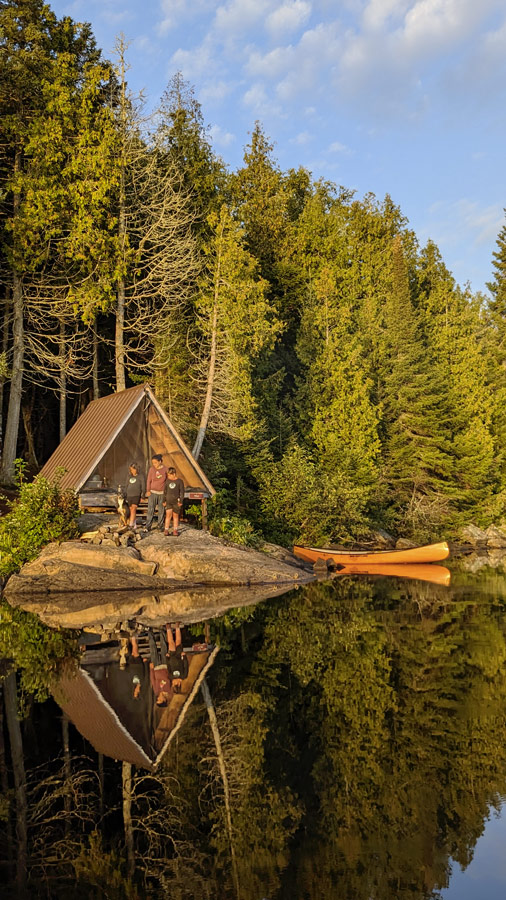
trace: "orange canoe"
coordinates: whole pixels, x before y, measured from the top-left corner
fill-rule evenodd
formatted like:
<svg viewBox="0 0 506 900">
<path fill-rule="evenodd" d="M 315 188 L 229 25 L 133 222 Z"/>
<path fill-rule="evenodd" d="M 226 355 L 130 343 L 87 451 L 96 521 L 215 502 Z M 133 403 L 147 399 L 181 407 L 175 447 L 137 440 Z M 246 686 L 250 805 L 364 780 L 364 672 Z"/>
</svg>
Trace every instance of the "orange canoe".
<svg viewBox="0 0 506 900">
<path fill-rule="evenodd" d="M 438 585 L 449 586 L 451 581 L 451 575 L 450 570 L 443 566 L 430 564 L 392 564 L 388 565 L 372 564 L 366 565 L 351 564 L 339 568 L 337 575 L 376 575 L 405 578 L 429 582 Z"/>
<path fill-rule="evenodd" d="M 429 563 L 445 560 L 449 555 L 449 548 L 447 542 L 439 543 L 416 548 L 397 550 L 365 551 L 345 551 L 297 546 L 293 546 L 293 553 L 300 558 L 312 563 L 318 560 L 330 561 L 335 564 L 348 565 L 380 565 L 422 563 Z"/>
</svg>

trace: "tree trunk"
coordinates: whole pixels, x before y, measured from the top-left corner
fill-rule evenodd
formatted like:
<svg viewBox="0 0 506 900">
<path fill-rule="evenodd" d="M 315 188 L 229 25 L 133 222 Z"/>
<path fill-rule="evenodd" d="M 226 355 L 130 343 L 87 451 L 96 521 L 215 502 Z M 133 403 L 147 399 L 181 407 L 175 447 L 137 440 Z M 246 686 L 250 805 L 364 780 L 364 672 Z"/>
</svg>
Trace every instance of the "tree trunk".
<svg viewBox="0 0 506 900">
<path fill-rule="evenodd" d="M 124 266 L 125 262 L 126 240 L 126 207 L 125 184 L 126 158 L 127 119 L 126 98 L 125 63 L 125 54 L 126 46 L 122 37 L 120 39 L 119 50 L 121 84 L 120 114 L 121 118 L 121 149 L 119 199 L 118 231 L 120 254 L 120 265 Z M 116 392 L 126 389 L 125 364 L 124 328 L 125 316 L 125 276 L 123 271 L 118 280 L 117 291 L 117 301 L 115 335 L 115 356 Z"/>
<path fill-rule="evenodd" d="M 21 277 L 14 273 L 12 294 L 13 306 L 13 323 L 12 372 L 7 419 L 0 474 L 0 481 L 4 483 L 14 483 L 14 461 L 16 457 L 22 395 L 24 354 L 23 290 Z"/>
<path fill-rule="evenodd" d="M 125 366 L 124 330 L 125 310 L 125 286 L 124 279 L 122 278 L 118 281 L 115 332 L 115 362 L 116 384 L 116 391 L 121 391 L 126 389 Z"/>
<path fill-rule="evenodd" d="M 93 389 L 93 399 L 95 400 L 99 399 L 100 394 L 99 389 L 99 371 L 98 348 L 97 322 L 95 318 L 93 329 L 93 356 L 92 367 Z"/>
<path fill-rule="evenodd" d="M 12 333 L 13 337 L 12 358 L 12 372 L 7 420 L 0 473 L 0 481 L 4 483 L 13 483 L 15 474 L 14 465 L 16 454 L 22 395 L 24 355 L 23 289 L 21 276 L 13 271 L 12 293 L 13 313 L 13 320 Z M 13 199 L 13 214 L 15 218 L 19 211 L 21 200 L 20 194 L 16 193 Z M 14 173 L 20 172 L 21 164 L 21 152 L 18 148 L 15 155 L 14 168 Z"/>
<path fill-rule="evenodd" d="M 216 364 L 217 334 L 217 320 L 218 316 L 217 303 L 215 298 L 212 321 L 211 344 L 207 381 L 206 395 L 197 436 L 192 450 L 192 454 L 195 460 L 198 460 L 201 451 L 207 428 L 212 405 Z"/>
<path fill-rule="evenodd" d="M 32 415 L 34 398 L 33 393 L 30 402 L 22 403 L 22 414 L 26 440 L 27 459 L 30 470 L 35 471 L 39 468 L 35 447 L 35 441 L 32 423 Z"/>
<path fill-rule="evenodd" d="M 102 819 L 104 812 L 104 757 L 102 753 L 98 753 L 98 763 L 99 785 L 99 793 L 100 795 L 99 800 L 100 818 Z"/>
<path fill-rule="evenodd" d="M 60 363 L 59 394 L 59 437 L 61 443 L 66 434 L 66 414 L 67 392 L 67 379 L 65 361 L 65 324 L 61 321 L 60 326 L 59 359 Z"/>
<path fill-rule="evenodd" d="M 127 874 L 130 879 L 134 877 L 135 867 L 134 842 L 131 812 L 132 800 L 132 764 L 123 761 L 122 767 L 123 803 L 123 814 L 125 843 L 127 855 Z"/>
<path fill-rule="evenodd" d="M 15 673 L 11 673 L 4 679 L 4 697 L 14 779 L 16 802 L 17 863 L 16 870 L 17 894 L 19 898 L 26 897 L 27 853 L 27 810 L 26 781 L 22 739 L 18 711 L 16 677 Z"/>
<path fill-rule="evenodd" d="M 224 789 L 224 797 L 227 828 L 230 845 L 230 849 L 232 870 L 232 875 L 236 896 L 239 900 L 240 894 L 240 889 L 236 857 L 233 839 L 233 835 L 230 802 L 230 795 L 225 763 L 217 719 L 208 685 L 206 679 L 204 679 L 201 686 L 201 690 L 208 714 L 211 728 L 215 744 L 216 752 Z"/>
<path fill-rule="evenodd" d="M 9 337 L 10 325 L 9 316 L 10 318 L 10 296 L 7 290 L 5 299 L 2 338 L 2 345 L 1 350 L 4 361 L 7 359 L 8 341 Z M 0 378 L 0 455 L 3 441 L 3 419 L 4 397 L 4 393 L 6 378 L 2 375 Z"/>
</svg>

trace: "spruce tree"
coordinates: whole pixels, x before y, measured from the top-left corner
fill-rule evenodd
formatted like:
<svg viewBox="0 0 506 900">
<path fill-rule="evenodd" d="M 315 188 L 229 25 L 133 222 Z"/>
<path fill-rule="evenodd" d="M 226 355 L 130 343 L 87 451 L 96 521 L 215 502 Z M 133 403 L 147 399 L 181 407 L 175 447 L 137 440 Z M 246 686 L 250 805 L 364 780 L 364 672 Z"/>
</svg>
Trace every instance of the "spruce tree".
<svg viewBox="0 0 506 900">
<path fill-rule="evenodd" d="M 458 288 L 443 262 L 437 247 L 430 241 L 420 254 L 417 272 L 417 304 L 420 316 L 423 317 L 429 350 L 439 377 L 444 404 L 445 427 L 450 441 L 453 461 L 451 482 L 448 491 L 456 507 L 466 515 L 482 516 L 497 487 L 498 472 L 492 426 L 494 407 L 488 382 L 488 368 L 483 311 L 480 298 Z"/>
<path fill-rule="evenodd" d="M 391 253 L 392 289 L 385 306 L 385 367 L 382 427 L 384 438 L 384 475 L 391 492 L 390 501 L 392 508 L 396 510 L 397 521 L 411 529 L 424 528 L 431 529 L 446 512 L 445 490 L 451 471 L 448 437 L 445 433 L 444 423 L 445 419 L 441 382 L 438 378 L 421 329 L 420 320 L 413 306 L 408 271 L 403 252 L 402 239 L 399 235 L 393 242 Z"/>
<path fill-rule="evenodd" d="M 487 315 L 488 325 L 486 337 L 489 365 L 488 375 L 491 392 L 492 420 L 492 427 L 495 438 L 502 490 L 506 490 L 506 223 L 502 228 L 497 239 L 497 248 L 493 255 L 493 280 L 487 285 L 492 296 L 488 303 Z"/>
</svg>

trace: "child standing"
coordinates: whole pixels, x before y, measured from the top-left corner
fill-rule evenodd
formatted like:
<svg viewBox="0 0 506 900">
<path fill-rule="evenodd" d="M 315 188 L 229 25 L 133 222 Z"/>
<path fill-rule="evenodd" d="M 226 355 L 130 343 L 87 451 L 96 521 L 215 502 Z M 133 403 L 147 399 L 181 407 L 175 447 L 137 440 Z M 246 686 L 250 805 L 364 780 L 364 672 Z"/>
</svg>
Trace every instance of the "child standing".
<svg viewBox="0 0 506 900">
<path fill-rule="evenodd" d="M 164 534 L 169 535 L 169 527 L 172 517 L 174 518 L 173 535 L 178 537 L 179 516 L 182 509 L 184 498 L 184 483 L 182 479 L 177 477 L 176 469 L 173 467 L 168 468 L 168 474 L 164 489 L 163 502 L 165 509 L 165 527 Z"/>
</svg>

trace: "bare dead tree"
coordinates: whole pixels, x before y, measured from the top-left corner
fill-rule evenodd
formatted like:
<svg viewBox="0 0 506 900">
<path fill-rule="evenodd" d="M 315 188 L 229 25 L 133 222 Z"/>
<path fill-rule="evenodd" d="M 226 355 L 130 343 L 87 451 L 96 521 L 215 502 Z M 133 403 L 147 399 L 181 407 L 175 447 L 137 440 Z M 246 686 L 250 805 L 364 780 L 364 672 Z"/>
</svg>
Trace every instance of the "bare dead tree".
<svg viewBox="0 0 506 900">
<path fill-rule="evenodd" d="M 154 372 L 163 367 L 167 353 L 174 349 L 182 331 L 176 328 L 187 298 L 193 289 L 198 266 L 196 244 L 191 230 L 195 217 L 182 186 L 181 176 L 170 162 L 156 133 L 148 134 L 152 119 L 142 117 L 142 101 L 127 92 L 125 74 L 128 67 L 125 60 L 127 44 L 121 35 L 116 44 L 117 70 L 120 86 L 120 93 L 117 111 L 117 125 L 119 138 L 118 267 L 116 321 L 114 345 L 116 372 L 116 390 L 123 390 L 126 383 L 125 370 L 148 369 Z"/>
<path fill-rule="evenodd" d="M 227 770 L 221 742 L 220 732 L 216 715 L 209 688 L 206 679 L 204 679 L 201 686 L 201 690 L 208 715 L 215 745 L 217 758 L 221 777 L 223 784 L 223 791 L 225 810 L 226 823 L 230 846 L 230 852 L 232 871 L 232 876 L 236 895 L 239 900 L 240 896 L 240 887 L 233 833 L 229 784 Z"/>
</svg>

